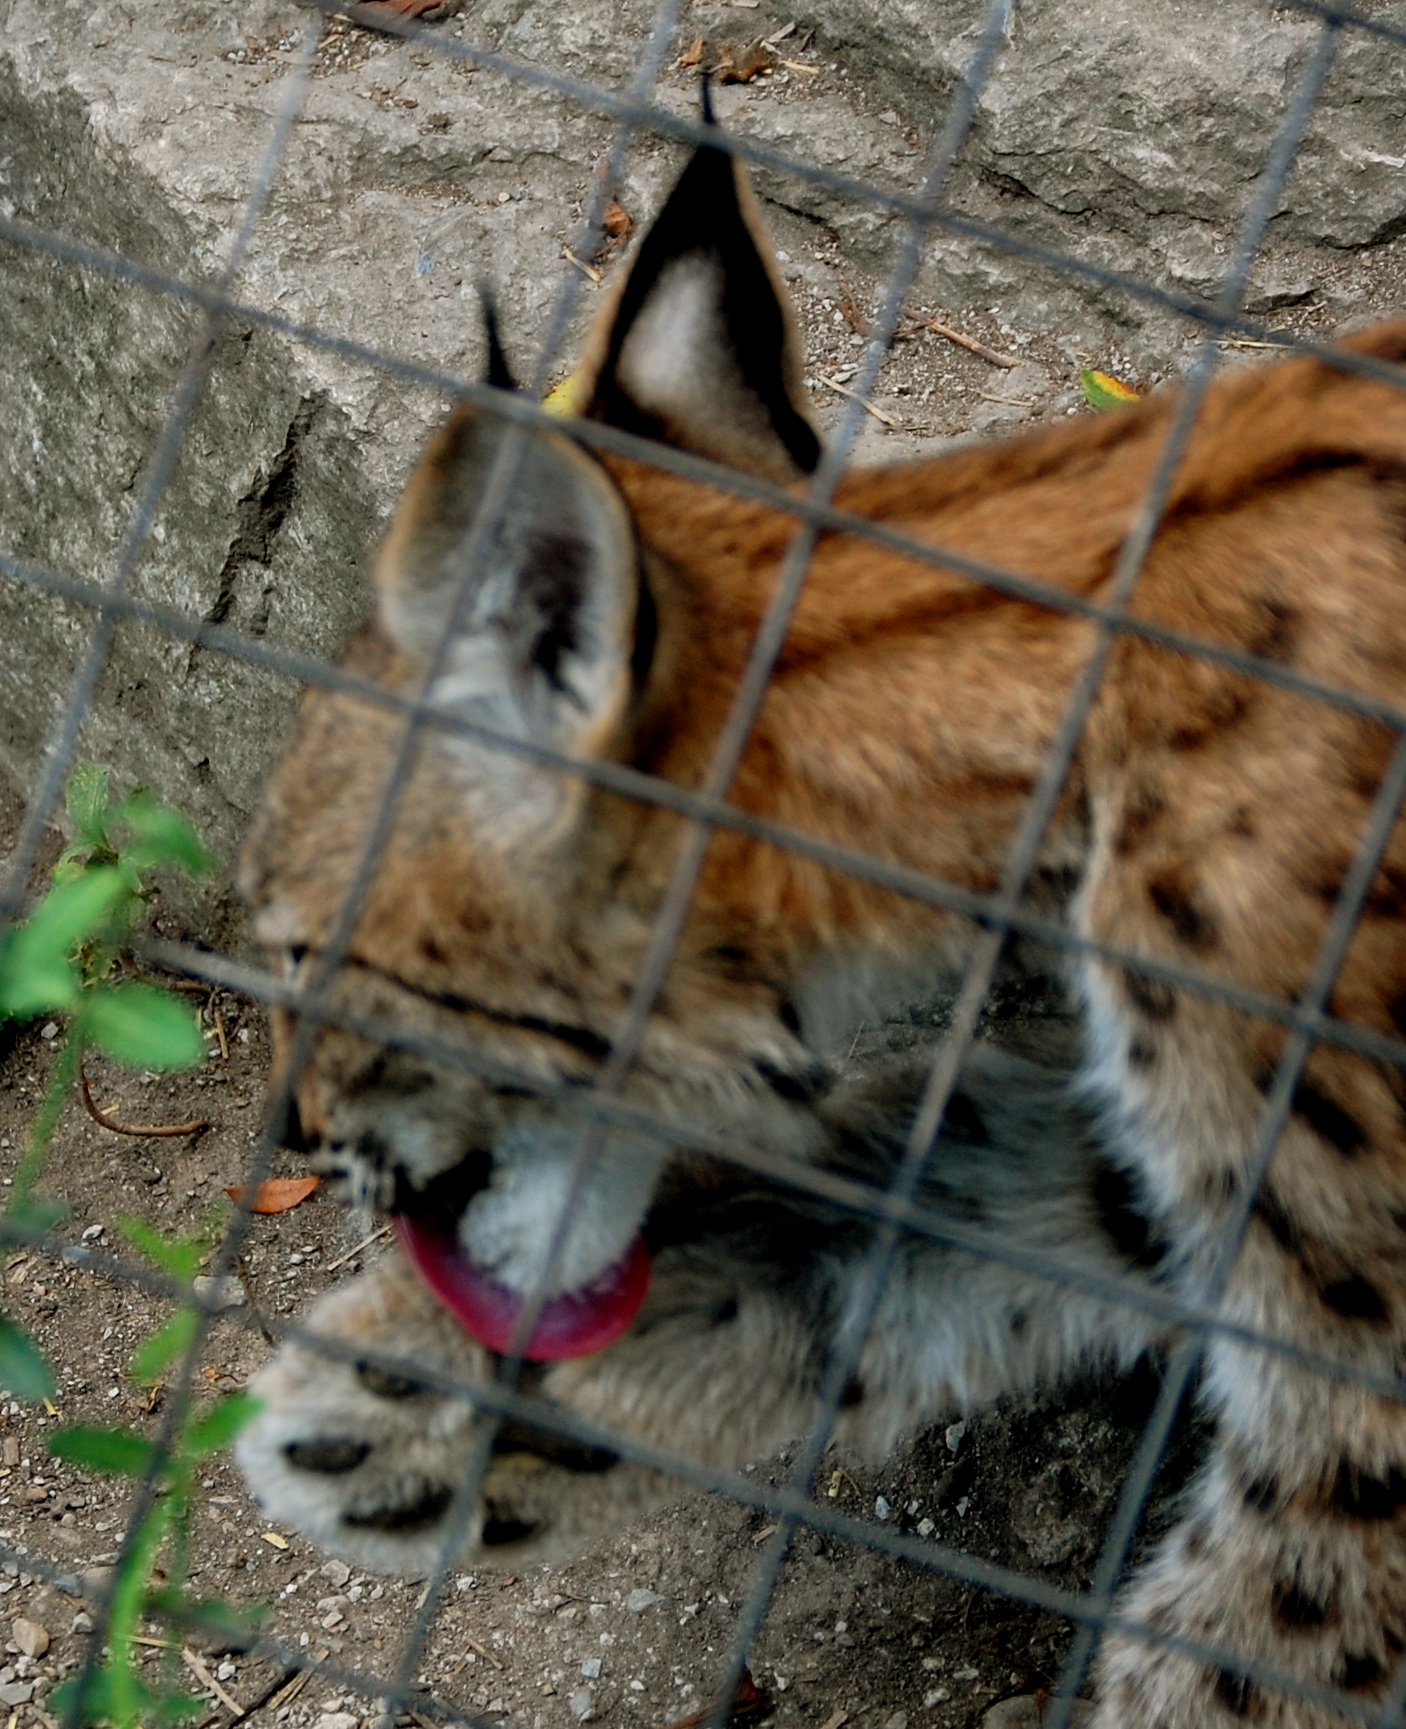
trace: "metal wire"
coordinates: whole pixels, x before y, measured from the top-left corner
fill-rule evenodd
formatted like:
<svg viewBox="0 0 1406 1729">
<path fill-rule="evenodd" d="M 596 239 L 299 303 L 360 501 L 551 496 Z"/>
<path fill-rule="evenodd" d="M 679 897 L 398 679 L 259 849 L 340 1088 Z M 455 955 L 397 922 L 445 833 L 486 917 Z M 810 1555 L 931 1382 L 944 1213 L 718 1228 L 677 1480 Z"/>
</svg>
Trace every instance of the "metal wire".
<svg viewBox="0 0 1406 1729">
<path fill-rule="evenodd" d="M 308 974 L 292 989 L 263 970 L 171 943 L 146 941 L 147 959 L 295 1010 L 301 1018 L 280 1091 L 289 1097 L 319 1027 L 336 1024 L 443 1065 L 546 1097 L 583 1124 L 573 1194 L 587 1179 L 611 1126 L 728 1158 L 759 1176 L 874 1222 L 853 1314 L 831 1348 L 812 1426 L 783 1485 L 771 1487 L 642 1445 L 522 1393 L 511 1354 L 493 1384 L 467 1387 L 392 1357 L 386 1365 L 482 1416 L 435 1573 L 390 1677 L 322 1663 L 319 1671 L 395 1711 L 411 1704 L 440 1721 L 477 1721 L 410 1688 L 502 1419 L 529 1422 L 728 1497 L 778 1521 L 740 1613 L 709 1726 L 721 1729 L 737 1677 L 768 1611 L 794 1531 L 801 1525 L 1066 1618 L 1077 1628 L 1048 1729 L 1065 1729 L 1098 1640 L 1111 1633 L 1177 1653 L 1381 1729 L 1403 1724 L 1406 1668 L 1382 1702 L 1306 1683 L 1238 1653 L 1176 1637 L 1121 1614 L 1114 1598 L 1178 1412 L 1210 1341 L 1261 1351 L 1337 1381 L 1406 1401 L 1406 1380 L 1257 1332 L 1223 1314 L 1222 1298 L 1311 1049 L 1321 1043 L 1406 1068 L 1406 1044 L 1332 1015 L 1330 994 L 1406 796 L 1406 709 L 1127 612 L 1226 335 L 1248 335 L 1399 389 L 1398 367 L 1267 328 L 1239 308 L 1263 235 L 1281 197 L 1343 31 L 1361 31 L 1406 47 L 1406 30 L 1321 0 L 1277 0 L 1322 25 L 1255 191 L 1223 290 L 1207 303 L 961 217 L 941 200 L 1010 27 L 1016 0 L 994 0 L 919 193 L 873 184 L 716 131 L 650 101 L 676 25 L 680 0 L 662 0 L 630 86 L 616 93 L 338 0 L 311 0 L 319 14 L 351 16 L 446 59 L 483 67 L 619 123 L 582 245 L 588 255 L 630 141 L 641 130 L 682 143 L 721 145 L 742 159 L 885 211 L 906 224 L 854 391 L 868 396 L 911 287 L 926 237 L 939 230 L 1173 312 L 1207 333 L 1165 431 L 1158 464 L 1101 603 L 1087 600 L 836 509 L 832 499 L 864 410 L 855 402 L 804 495 L 592 423 L 573 428 L 583 443 L 764 502 L 796 521 L 789 549 L 702 786 L 687 790 L 618 764 L 585 762 L 467 721 L 431 700 L 457 617 L 498 531 L 530 431 L 544 419 L 537 406 L 236 301 L 232 292 L 299 115 L 319 36 L 309 28 L 220 275 L 209 285 L 166 274 L 2 216 L 0 240 L 167 295 L 202 315 L 110 584 L 98 584 L 0 552 L 0 577 L 92 610 L 93 632 L 50 742 L 0 887 L 0 918 L 17 916 L 119 624 L 130 619 L 311 686 L 354 694 L 393 715 L 401 741 L 332 934 Z M 206 377 L 215 331 L 233 319 L 448 392 L 501 419 L 504 431 L 480 509 L 462 550 L 463 581 L 448 627 L 415 697 L 387 692 L 345 671 L 129 593 Z M 924 1209 L 915 1198 L 964 1056 L 976 1034 L 1003 944 L 1012 932 L 1035 936 L 1072 955 L 1094 955 L 1287 1029 L 1250 1168 L 1197 1301 L 1131 1278 L 1099 1275 Z M 1021 904 L 1114 648 L 1129 636 L 1391 728 L 1397 743 L 1304 993 L 1288 1003 L 1220 976 L 1081 937 Z M 812 1498 L 812 1483 L 902 1238 L 914 1234 L 1133 1309 L 1181 1332 L 1088 1592 L 1070 1592 L 947 1546 L 846 1517 Z M 764 699 L 820 535 L 839 531 L 999 593 L 1093 625 L 1093 642 L 1012 840 L 997 890 L 984 895 L 767 820 L 730 804 L 729 790 Z M 449 732 L 681 816 L 688 826 L 621 1024 L 599 1079 L 588 1089 L 553 1088 L 444 1042 L 364 1023 L 330 996 L 425 736 Z M 972 920 L 977 931 L 945 1044 L 938 1051 L 898 1169 L 886 1190 L 679 1128 L 633 1106 L 622 1092 L 683 932 L 707 848 L 717 830 L 730 830 Z M 192 1369 L 213 1313 L 196 1298 L 201 1322 L 119 1551 L 129 1554 L 189 1397 Z M 91 1250 L 57 1246 L 67 1263 L 168 1296 L 192 1297 L 159 1277 Z M 536 364 L 539 395 L 563 342 L 579 277 L 566 272 Z M 76 1590 L 63 1570 L 0 1546 L 0 1557 Z M 253 1648 L 290 1668 L 309 1666 L 306 1655 L 260 1639 Z M 336 1357 L 336 1343 L 291 1327 L 284 1336 Z M 236 1219 L 220 1255 L 233 1261 L 248 1215 Z M 549 1279 L 551 1258 L 522 1325 L 529 1332 Z M 256 1182 L 273 1150 L 266 1134 L 253 1163 Z M 0 1242 L 39 1239 L 0 1222 Z M 552 1255 L 562 1247 L 572 1207 L 567 1198 Z M 101 1623 L 83 1677 L 92 1678 L 101 1644 Z"/>
</svg>

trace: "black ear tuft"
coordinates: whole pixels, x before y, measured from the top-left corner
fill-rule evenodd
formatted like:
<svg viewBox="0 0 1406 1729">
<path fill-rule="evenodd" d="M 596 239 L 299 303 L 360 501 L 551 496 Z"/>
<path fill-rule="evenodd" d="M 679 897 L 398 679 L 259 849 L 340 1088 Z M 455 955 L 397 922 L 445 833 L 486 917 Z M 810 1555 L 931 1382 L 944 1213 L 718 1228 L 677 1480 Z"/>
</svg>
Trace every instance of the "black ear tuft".
<svg viewBox="0 0 1406 1729">
<path fill-rule="evenodd" d="M 486 382 L 497 389 L 515 390 L 519 387 L 508 363 L 501 339 L 496 303 L 492 289 L 486 283 L 479 283 L 478 292 L 484 321 L 488 360 Z"/>
<path fill-rule="evenodd" d="M 705 67 L 700 72 L 700 99 L 701 117 L 705 126 L 711 127 L 717 125 L 713 106 L 710 75 Z"/>
</svg>

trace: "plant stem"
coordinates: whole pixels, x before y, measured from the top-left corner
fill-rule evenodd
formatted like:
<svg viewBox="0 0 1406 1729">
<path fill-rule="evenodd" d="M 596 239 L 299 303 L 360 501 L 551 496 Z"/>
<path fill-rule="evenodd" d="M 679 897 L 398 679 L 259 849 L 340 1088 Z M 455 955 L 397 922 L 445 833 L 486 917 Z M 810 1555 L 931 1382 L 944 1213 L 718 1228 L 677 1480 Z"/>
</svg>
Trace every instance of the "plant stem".
<svg viewBox="0 0 1406 1729">
<path fill-rule="evenodd" d="M 82 1035 L 71 1022 L 62 1044 L 58 1049 L 41 1104 L 33 1120 L 25 1145 L 25 1149 L 13 1180 L 10 1210 L 14 1210 L 28 1201 L 39 1176 L 62 1114 L 72 1092 L 82 1053 Z"/>
</svg>

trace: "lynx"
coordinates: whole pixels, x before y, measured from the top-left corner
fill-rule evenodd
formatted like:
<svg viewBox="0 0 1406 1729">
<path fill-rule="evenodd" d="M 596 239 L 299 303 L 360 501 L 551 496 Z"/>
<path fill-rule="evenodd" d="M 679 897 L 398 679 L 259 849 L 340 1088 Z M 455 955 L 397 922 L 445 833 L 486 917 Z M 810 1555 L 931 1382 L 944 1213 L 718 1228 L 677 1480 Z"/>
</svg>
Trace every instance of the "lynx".
<svg viewBox="0 0 1406 1729">
<path fill-rule="evenodd" d="M 423 1573 L 457 1516 L 467 1559 L 512 1565 L 565 1555 L 672 1493 L 668 1477 L 606 1449 L 507 1422 L 466 1523 L 455 1500 L 482 1417 L 445 1387 L 488 1380 L 542 1281 L 527 1384 L 533 1396 L 636 1445 L 733 1471 L 805 1435 L 873 1226 L 775 1174 L 779 1164 L 886 1184 L 924 1084 L 917 1058 L 846 1070 L 854 1024 L 960 967 L 971 931 L 955 914 L 724 826 L 712 835 L 681 940 L 589 1174 L 572 1179 L 584 1121 L 567 1108 L 607 1064 L 686 825 L 677 813 L 560 768 L 561 755 L 699 786 L 798 522 L 786 509 L 632 457 L 596 454 L 564 428 L 530 428 L 489 555 L 465 589 L 466 545 L 506 433 L 501 417 L 462 406 L 435 439 L 401 502 L 378 563 L 379 609 L 346 664 L 389 692 L 432 701 L 524 748 L 504 750 L 471 726 L 424 731 L 331 997 L 344 1022 L 319 1024 L 296 1092 L 301 1134 L 362 1202 L 397 1215 L 395 1250 L 310 1315 L 331 1354 L 291 1342 L 260 1375 L 265 1410 L 242 1444 L 243 1465 L 268 1509 L 364 1567 Z M 1069 970 L 1084 1029 L 1072 1075 L 978 1043 L 953 1096 L 917 1196 L 927 1212 L 1180 1302 L 1205 1300 L 1220 1231 L 1242 1208 L 1286 1026 L 1165 976 L 1189 967 L 1291 1006 L 1307 988 L 1397 735 L 1371 704 L 1406 704 L 1406 394 L 1374 378 L 1303 357 L 1221 376 L 1205 399 L 1134 595 L 1133 616 L 1356 694 L 1355 708 L 1132 633 L 1119 636 L 1045 840 L 1029 896 L 1078 937 Z M 1387 1697 L 1406 1637 L 1406 1409 L 1384 1392 L 1406 1351 L 1406 1087 L 1400 1067 L 1325 1039 L 1312 1046 L 1226 1285 L 1199 1388 L 1215 1441 L 1179 1522 L 1120 1603 L 1153 1637 L 1110 1634 L 1100 1656 L 1096 1729 L 1205 1729 L 1251 1721 L 1319 1729 Z M 1003 595 L 956 569 L 837 529 L 823 533 L 729 797 L 741 810 L 980 893 L 995 887 L 1013 832 L 1097 633 L 1086 615 Z M 592 339 L 583 371 L 588 418 L 799 490 L 818 462 L 791 313 L 741 170 L 707 147 L 686 168 Z M 918 1426 L 1091 1363 L 1128 1364 L 1163 1335 L 1152 1315 L 916 1231 L 903 1238 L 836 1421 L 839 1443 L 881 1454 Z M 1104 416 L 842 481 L 836 508 L 922 542 L 1099 602 L 1165 442 L 1173 393 Z M 262 938 L 296 980 L 322 954 L 386 789 L 404 722 L 387 704 L 328 690 L 310 696 L 248 848 L 242 881 Z M 1406 831 L 1392 830 L 1328 1006 L 1384 1042 L 1406 1031 Z M 1342 1696 L 1340 1710 L 1188 1652 L 1187 1640 Z M 1345 344 L 1381 363 L 1406 359 L 1403 323 Z M 1379 1377 L 1375 1387 L 1320 1371 L 1325 1356 Z M 1246 1328 L 1318 1357 L 1256 1348 Z"/>
</svg>

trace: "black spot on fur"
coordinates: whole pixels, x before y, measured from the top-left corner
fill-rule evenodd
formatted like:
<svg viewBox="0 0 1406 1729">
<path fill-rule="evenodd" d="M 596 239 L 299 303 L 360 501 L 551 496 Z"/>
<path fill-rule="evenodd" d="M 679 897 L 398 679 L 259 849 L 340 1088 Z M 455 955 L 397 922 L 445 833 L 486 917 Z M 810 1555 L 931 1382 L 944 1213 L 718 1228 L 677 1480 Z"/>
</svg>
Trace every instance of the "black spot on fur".
<svg viewBox="0 0 1406 1729">
<path fill-rule="evenodd" d="M 1127 1174 L 1113 1164 L 1099 1163 L 1094 1171 L 1093 1196 L 1102 1228 L 1120 1254 L 1128 1259 L 1133 1266 L 1149 1269 L 1157 1266 L 1165 1257 L 1168 1244 L 1156 1234 L 1148 1217 L 1138 1209 L 1134 1188 Z"/>
<path fill-rule="evenodd" d="M 1393 1467 L 1385 1477 L 1375 1477 L 1359 1471 L 1345 1460 L 1339 1467 L 1331 1487 L 1331 1503 L 1337 1510 L 1352 1518 L 1368 1522 L 1378 1522 L 1391 1518 L 1406 1501 L 1406 1473 Z"/>
<path fill-rule="evenodd" d="M 1254 1202 L 1253 1213 L 1255 1219 L 1267 1229 L 1279 1247 L 1287 1254 L 1297 1257 L 1302 1252 L 1303 1242 L 1300 1231 L 1270 1186 L 1266 1184 L 1261 1189 Z"/>
<path fill-rule="evenodd" d="M 1336 1683 L 1348 1691 L 1365 1691 L 1375 1686 L 1385 1674 L 1384 1665 L 1371 1654 L 1347 1654 L 1343 1659 L 1335 1676 Z"/>
<path fill-rule="evenodd" d="M 1263 598 L 1258 603 L 1266 621 L 1261 631 L 1247 642 L 1249 652 L 1262 658 L 1279 662 L 1287 662 L 1291 657 L 1299 631 L 1299 616 L 1293 609 L 1278 600 Z"/>
<path fill-rule="evenodd" d="M 1020 1338 L 1028 1331 L 1030 1317 L 1026 1310 L 1019 1310 L 1012 1314 L 1009 1324 L 1010 1331 L 1013 1337 Z"/>
<path fill-rule="evenodd" d="M 538 1527 L 535 1523 L 526 1522 L 510 1517 L 502 1517 L 491 1510 L 485 1519 L 481 1534 L 481 1541 L 484 1547 L 499 1547 L 523 1541 L 532 1535 Z"/>
<path fill-rule="evenodd" d="M 1132 1068 L 1145 1070 L 1154 1066 L 1158 1055 L 1157 1047 L 1148 1041 L 1135 1038 L 1128 1047 L 1128 1062 Z"/>
<path fill-rule="evenodd" d="M 1216 692 L 1205 699 L 1200 710 L 1170 733 L 1167 742 L 1172 751 L 1190 752 L 1201 748 L 1217 736 L 1241 722 L 1251 710 L 1245 687 L 1234 688 L 1227 682 Z"/>
<path fill-rule="evenodd" d="M 1117 853 L 1123 857 L 1133 852 L 1166 811 L 1166 800 L 1160 790 L 1149 784 L 1144 783 L 1133 790 L 1126 803 L 1123 824 L 1115 844 Z"/>
<path fill-rule="evenodd" d="M 1193 1562 L 1200 1562 L 1208 1552 L 1211 1544 L 1212 1528 L 1210 1522 L 1204 1518 L 1198 1518 L 1186 1529 L 1183 1540 L 1183 1547 L 1186 1557 Z"/>
<path fill-rule="evenodd" d="M 614 1468 L 620 1462 L 619 1455 L 607 1449 L 591 1446 L 524 1422 L 506 1419 L 500 1424 L 491 1448 L 495 1455 L 526 1454 L 545 1461 L 574 1474 L 600 1474 Z"/>
<path fill-rule="evenodd" d="M 1235 1675 L 1227 1670 L 1220 1670 L 1217 1675 L 1213 1689 L 1216 1700 L 1235 1716 L 1257 1720 L 1264 1715 L 1265 1701 L 1259 1689 L 1245 1677 Z"/>
<path fill-rule="evenodd" d="M 1333 1607 L 1301 1589 L 1297 1583 L 1277 1586 L 1272 1597 L 1272 1612 L 1275 1623 L 1281 1630 L 1296 1631 L 1313 1629 L 1325 1625 L 1331 1617 Z"/>
<path fill-rule="evenodd" d="M 1155 908 L 1167 921 L 1180 941 L 1196 953 L 1209 953 L 1217 947 L 1220 939 L 1218 926 L 1213 916 L 1201 903 L 1194 881 L 1187 872 L 1175 869 L 1148 880 L 1148 894 Z"/>
<path fill-rule="evenodd" d="M 1367 1143 L 1367 1136 L 1359 1121 L 1305 1078 L 1296 1086 L 1291 1107 L 1314 1131 L 1346 1158 L 1354 1157 Z"/>
<path fill-rule="evenodd" d="M 1271 1475 L 1252 1478 L 1243 1487 L 1241 1491 L 1243 1504 L 1251 1511 L 1270 1515 L 1277 1510 L 1282 1500 L 1282 1491 L 1277 1479 Z"/>
<path fill-rule="evenodd" d="M 943 1120 L 944 1130 L 956 1133 L 970 1145 L 979 1147 L 989 1144 L 990 1134 L 975 1102 L 970 1095 L 959 1090 L 953 1092 L 949 1098 Z"/>
<path fill-rule="evenodd" d="M 862 1404 L 866 1396 L 864 1384 L 857 1376 L 851 1376 L 846 1383 L 839 1400 L 840 1408 L 845 1409 L 852 1409 Z"/>
<path fill-rule="evenodd" d="M 1168 1022 L 1175 1017 L 1178 1005 L 1176 991 L 1165 982 L 1127 966 L 1123 972 L 1124 989 L 1132 1004 L 1149 1020 L 1160 1023 Z"/>
<path fill-rule="evenodd" d="M 778 1097 L 792 1103 L 809 1104 L 822 1097 L 831 1089 L 834 1079 L 832 1072 L 823 1064 L 816 1063 L 799 1070 L 782 1069 L 765 1059 L 756 1059 L 754 1066 L 759 1076 Z"/>
<path fill-rule="evenodd" d="M 1323 1285 L 1320 1294 L 1324 1303 L 1344 1318 L 1368 1321 L 1381 1321 L 1387 1317 L 1388 1311 L 1385 1301 L 1376 1287 L 1358 1273 Z"/>
<path fill-rule="evenodd" d="M 284 1448 L 285 1457 L 298 1469 L 321 1475 L 343 1475 L 357 1468 L 372 1451 L 368 1442 L 348 1439 L 322 1439 L 290 1442 Z"/>
<path fill-rule="evenodd" d="M 712 1315 L 710 1325 L 716 1328 L 728 1325 L 737 1319 L 739 1312 L 739 1306 L 736 1298 L 729 1297 L 719 1304 Z"/>
<path fill-rule="evenodd" d="M 390 1533 L 422 1530 L 438 1522 L 447 1510 L 453 1498 L 453 1489 L 446 1485 L 427 1485 L 416 1499 L 396 1506 L 380 1508 L 366 1513 L 344 1513 L 341 1522 L 354 1529 L 376 1530 Z"/>
<path fill-rule="evenodd" d="M 801 1034 L 801 1019 L 795 1004 L 788 1000 L 784 1000 L 778 1005 L 777 1016 L 782 1025 L 794 1036 L 799 1038 Z"/>
<path fill-rule="evenodd" d="M 365 1388 L 377 1397 L 392 1401 L 402 1401 L 425 1391 L 423 1384 L 411 1379 L 388 1372 L 368 1363 L 359 1363 L 356 1368 L 357 1377 Z"/>
</svg>

